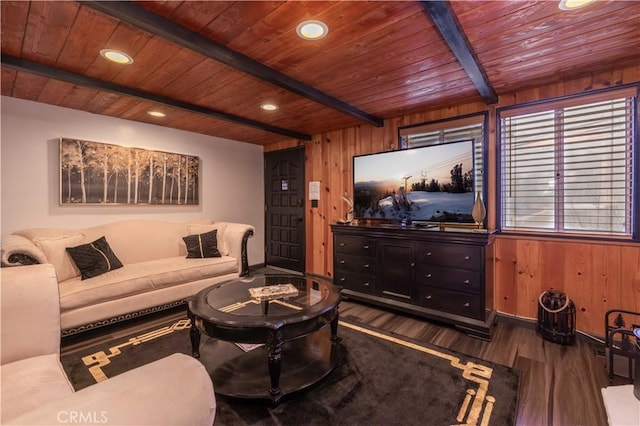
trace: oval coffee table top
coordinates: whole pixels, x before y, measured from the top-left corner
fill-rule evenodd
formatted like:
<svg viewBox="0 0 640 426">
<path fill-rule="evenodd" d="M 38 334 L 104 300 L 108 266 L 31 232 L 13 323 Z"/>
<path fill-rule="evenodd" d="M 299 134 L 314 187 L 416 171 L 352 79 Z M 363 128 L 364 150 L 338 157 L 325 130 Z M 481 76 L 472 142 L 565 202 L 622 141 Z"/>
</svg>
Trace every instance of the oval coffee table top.
<svg viewBox="0 0 640 426">
<path fill-rule="evenodd" d="M 285 323 L 302 322 L 320 315 L 335 308 L 340 298 L 340 288 L 323 278 L 282 274 L 283 275 L 260 275 L 233 280 L 202 290 L 190 302 L 189 309 L 197 317 L 209 323 L 234 327 L 280 328 Z M 264 303 L 269 303 L 265 314 Z"/>
</svg>

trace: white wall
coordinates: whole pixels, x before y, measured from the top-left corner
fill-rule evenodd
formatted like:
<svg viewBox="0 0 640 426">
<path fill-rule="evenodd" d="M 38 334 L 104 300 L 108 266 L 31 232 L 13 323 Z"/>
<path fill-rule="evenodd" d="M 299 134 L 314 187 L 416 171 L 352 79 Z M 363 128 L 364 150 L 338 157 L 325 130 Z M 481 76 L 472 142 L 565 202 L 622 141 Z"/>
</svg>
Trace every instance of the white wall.
<svg viewBox="0 0 640 426">
<path fill-rule="evenodd" d="M 257 232 L 249 241 L 249 264 L 254 265 L 264 263 L 264 212 L 263 151 L 261 146 L 115 118 L 2 96 L 0 100 L 1 128 L 0 148 L 1 164 L 0 221 L 2 237 L 18 229 L 37 227 L 81 228 L 126 219 L 150 219 L 179 222 L 204 217 L 219 221 L 230 221 L 253 224 Z M 60 206 L 59 201 L 59 137 L 63 137 L 200 156 L 200 206 Z"/>
</svg>

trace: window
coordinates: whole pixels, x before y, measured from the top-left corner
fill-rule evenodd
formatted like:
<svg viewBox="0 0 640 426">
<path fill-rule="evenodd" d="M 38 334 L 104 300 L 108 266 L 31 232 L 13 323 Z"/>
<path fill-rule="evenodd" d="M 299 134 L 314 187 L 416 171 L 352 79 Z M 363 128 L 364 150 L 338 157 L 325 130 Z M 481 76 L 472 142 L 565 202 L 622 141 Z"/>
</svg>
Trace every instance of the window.
<svg viewBox="0 0 640 426">
<path fill-rule="evenodd" d="M 594 95 L 543 103 L 531 106 L 506 109 L 499 112 L 500 128 L 500 187 L 501 226 L 503 230 L 548 232 L 602 235 L 629 238 L 633 236 L 634 158 L 634 116 L 637 88 L 598 93 Z"/>
<path fill-rule="evenodd" d="M 483 199 L 487 200 L 484 191 L 484 149 L 486 113 L 481 113 L 465 116 L 402 127 L 398 128 L 400 149 L 413 148 L 469 140 L 474 141 L 474 191 L 483 193 Z"/>
</svg>

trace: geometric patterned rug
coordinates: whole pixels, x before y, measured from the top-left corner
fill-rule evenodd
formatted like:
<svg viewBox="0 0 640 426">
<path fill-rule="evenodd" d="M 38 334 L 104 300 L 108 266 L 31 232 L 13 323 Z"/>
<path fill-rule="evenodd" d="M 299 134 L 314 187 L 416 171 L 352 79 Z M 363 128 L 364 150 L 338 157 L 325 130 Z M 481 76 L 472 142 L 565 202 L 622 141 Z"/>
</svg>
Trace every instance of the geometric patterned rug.
<svg viewBox="0 0 640 426">
<path fill-rule="evenodd" d="M 216 425 L 397 425 L 511 425 L 515 424 L 520 374 L 513 369 L 362 325 L 340 321 L 338 332 L 340 339 L 340 359 L 334 371 L 311 388 L 286 396 L 276 406 L 265 400 L 240 400 L 217 395 Z M 77 390 L 175 352 L 190 354 L 189 319 L 182 319 L 158 326 L 146 331 L 112 341 L 101 342 L 79 353 L 71 353 L 62 357 L 63 367 Z M 203 336 L 200 361 L 207 367 L 214 358 L 221 342 Z"/>
</svg>

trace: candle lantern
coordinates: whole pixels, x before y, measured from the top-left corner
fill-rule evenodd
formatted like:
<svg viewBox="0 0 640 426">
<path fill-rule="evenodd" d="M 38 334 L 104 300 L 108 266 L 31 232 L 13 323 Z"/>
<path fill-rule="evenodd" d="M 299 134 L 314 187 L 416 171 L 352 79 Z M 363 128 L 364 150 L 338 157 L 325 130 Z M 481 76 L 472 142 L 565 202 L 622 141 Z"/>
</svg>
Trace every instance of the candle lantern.
<svg viewBox="0 0 640 426">
<path fill-rule="evenodd" d="M 544 339 L 561 344 L 572 344 L 575 340 L 575 326 L 576 314 L 575 305 L 566 294 L 557 290 L 551 289 L 540 294 L 538 308 L 538 331 Z"/>
</svg>

